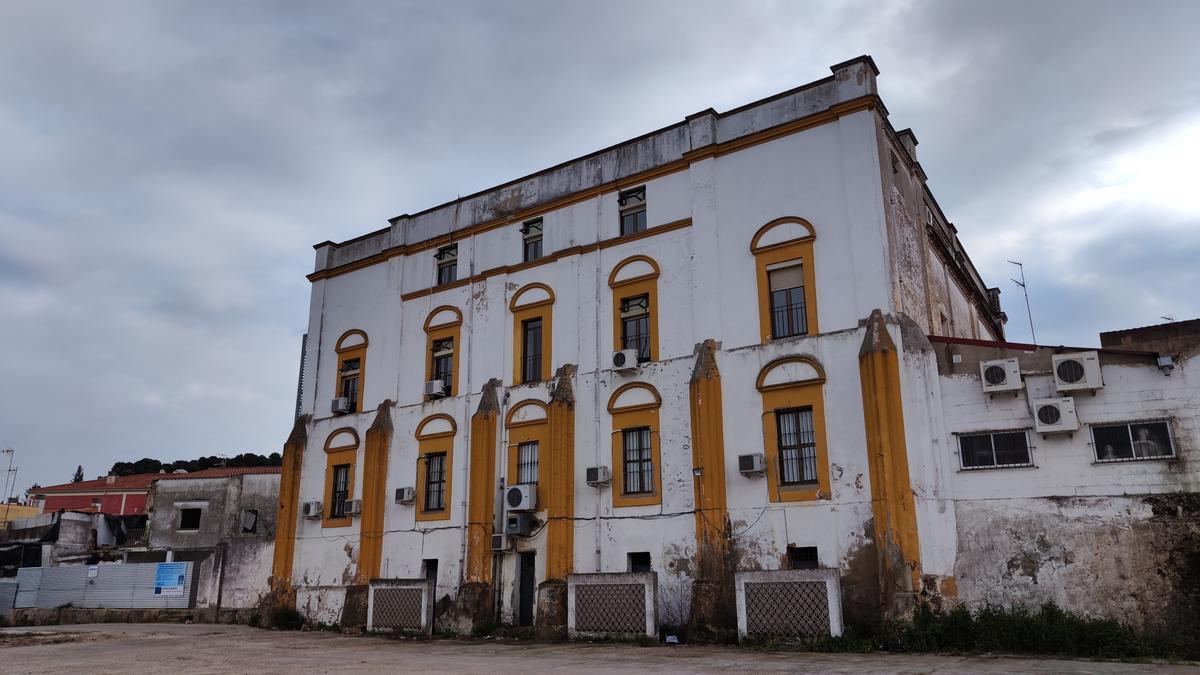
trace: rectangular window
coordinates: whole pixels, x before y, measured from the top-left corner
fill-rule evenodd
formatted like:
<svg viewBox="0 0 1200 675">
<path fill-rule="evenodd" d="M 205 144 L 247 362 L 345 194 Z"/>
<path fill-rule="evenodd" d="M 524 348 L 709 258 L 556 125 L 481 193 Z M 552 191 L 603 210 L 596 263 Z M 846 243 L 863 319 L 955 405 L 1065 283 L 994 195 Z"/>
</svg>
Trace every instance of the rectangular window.
<svg viewBox="0 0 1200 675">
<path fill-rule="evenodd" d="M 795 570 L 802 569 L 819 569 L 818 549 L 814 546 L 803 547 L 789 546 L 787 550 L 789 564 L 791 569 Z"/>
<path fill-rule="evenodd" d="M 448 396 L 452 390 L 453 380 L 453 361 L 454 351 L 453 338 L 446 338 L 433 341 L 432 346 L 432 365 L 433 379 L 443 381 L 445 392 Z"/>
<path fill-rule="evenodd" d="M 652 566 L 650 552 L 631 552 L 627 554 L 629 572 L 634 573 L 641 573 L 653 571 Z"/>
<path fill-rule="evenodd" d="M 793 409 L 776 411 L 778 453 L 780 484 L 785 485 L 796 485 L 817 482 L 816 444 L 812 408 L 805 407 Z"/>
<path fill-rule="evenodd" d="M 542 319 L 540 317 L 522 321 L 522 382 L 535 382 L 541 380 L 542 372 Z"/>
<path fill-rule="evenodd" d="M 330 518 L 341 518 L 346 517 L 345 503 L 349 496 L 349 486 L 351 465 L 347 464 L 333 466 L 332 488 L 330 499 Z"/>
<path fill-rule="evenodd" d="M 424 511 L 439 511 L 445 509 L 445 453 L 431 453 L 425 455 L 425 478 Z"/>
<path fill-rule="evenodd" d="M 537 484 L 538 480 L 538 464 L 539 444 L 536 440 L 530 442 L 520 443 L 518 446 L 518 471 L 517 480 L 518 484 Z"/>
<path fill-rule="evenodd" d="M 200 526 L 202 508 L 182 508 L 180 511 L 180 517 L 179 530 L 198 530 Z"/>
<path fill-rule="evenodd" d="M 523 236 L 523 262 L 530 262 L 542 258 L 543 254 L 542 242 L 543 222 L 541 217 L 524 223 L 521 232 Z"/>
<path fill-rule="evenodd" d="M 621 349 L 633 349 L 638 351 L 638 362 L 650 361 L 650 319 L 648 294 L 621 299 L 622 344 Z"/>
<path fill-rule="evenodd" d="M 618 201 L 620 211 L 620 235 L 624 236 L 643 231 L 647 228 L 645 186 L 619 192 Z"/>
<path fill-rule="evenodd" d="M 651 430 L 647 427 L 628 429 L 622 430 L 624 467 L 624 494 L 645 494 L 653 492 L 653 460 L 651 444 Z"/>
<path fill-rule="evenodd" d="M 258 509 L 244 509 L 242 512 L 241 524 L 242 526 L 241 530 L 243 534 L 252 534 L 257 532 L 258 514 Z"/>
<path fill-rule="evenodd" d="M 772 335 L 774 339 L 807 334 L 807 323 L 803 273 L 802 265 L 796 264 L 767 271 L 770 291 L 770 300 Z"/>
<path fill-rule="evenodd" d="M 1171 430 L 1168 421 L 1147 421 L 1105 425 L 1094 425 L 1092 429 L 1096 458 L 1100 462 L 1166 458 L 1175 456 L 1173 447 Z"/>
<path fill-rule="evenodd" d="M 457 244 L 440 248 L 435 256 L 437 263 L 437 284 L 442 285 L 451 283 L 457 280 Z"/>
<path fill-rule="evenodd" d="M 357 407 L 361 359 L 357 358 L 350 358 L 343 361 L 339 374 L 340 380 L 339 392 L 340 396 L 349 400 L 351 412 L 356 412 Z"/>
<path fill-rule="evenodd" d="M 962 468 L 967 469 L 1028 466 L 1032 465 L 1026 432 L 1022 431 L 959 435 L 960 453 Z"/>
</svg>

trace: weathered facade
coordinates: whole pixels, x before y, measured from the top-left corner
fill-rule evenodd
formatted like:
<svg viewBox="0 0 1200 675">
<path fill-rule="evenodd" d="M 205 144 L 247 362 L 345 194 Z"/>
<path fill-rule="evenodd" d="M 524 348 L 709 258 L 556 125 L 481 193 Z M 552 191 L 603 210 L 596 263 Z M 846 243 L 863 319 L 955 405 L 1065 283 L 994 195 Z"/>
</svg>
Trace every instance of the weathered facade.
<svg viewBox="0 0 1200 675">
<path fill-rule="evenodd" d="M 1081 548 L 1114 509 L 1130 519 L 1161 518 L 1147 500 L 1195 488 L 1186 458 L 1196 445 L 1196 376 L 1182 354 L 1170 379 L 1160 373 L 1155 354 L 1104 352 L 1100 359 L 1107 385 L 1078 406 L 1083 428 L 1037 441 L 1026 395 L 1054 394 L 1046 349 L 1016 347 L 1026 388 L 1003 400 L 982 392 L 977 354 L 1007 355 L 998 291 L 984 285 L 925 185 L 912 131 L 894 131 L 876 91 L 874 62 L 863 57 L 832 67 L 833 76 L 728 112 L 703 111 L 665 129 L 428 211 L 394 218 L 389 228 L 346 242 L 317 245 L 300 416 L 285 449 L 273 574 L 277 595 L 317 621 L 366 624 L 366 585 L 373 579 L 434 579 L 438 625 L 460 631 L 498 619 L 562 635 L 568 624 L 568 578 L 584 573 L 655 572 L 658 623 L 716 632 L 735 629 L 734 577 L 740 572 L 815 567 L 839 571 L 845 620 L 864 623 L 904 612 L 923 596 L 979 603 L 1053 598 L 1085 611 L 1131 618 L 1155 592 L 1179 592 L 1171 572 L 1144 588 L 1123 614 L 1080 595 L 1077 585 L 1105 549 L 1072 554 L 1089 565 L 1072 570 L 1063 547 Z M 1171 454 L 1123 462 L 1088 460 L 1090 422 L 1170 419 Z M 979 432 L 1020 431 L 1034 459 L 1014 469 L 979 466 Z M 497 488 L 523 485 L 527 503 L 503 505 Z M 1185 527 L 1171 525 L 1162 534 L 1186 549 Z M 1148 406 L 1150 392 L 1169 384 L 1176 394 Z M 1086 497 L 1105 502 L 1101 515 L 1088 519 Z M 962 443 L 972 448 L 971 466 L 961 463 Z"/>
</svg>

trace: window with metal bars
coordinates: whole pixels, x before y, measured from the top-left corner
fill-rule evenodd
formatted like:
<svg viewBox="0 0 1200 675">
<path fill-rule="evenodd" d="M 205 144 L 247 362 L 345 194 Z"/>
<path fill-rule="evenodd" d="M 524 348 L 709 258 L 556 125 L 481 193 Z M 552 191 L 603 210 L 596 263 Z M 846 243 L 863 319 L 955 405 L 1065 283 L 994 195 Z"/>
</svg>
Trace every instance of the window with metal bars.
<svg viewBox="0 0 1200 675">
<path fill-rule="evenodd" d="M 339 372 L 340 384 L 339 388 L 340 396 L 348 399 L 350 404 L 350 409 L 352 412 L 356 411 L 357 407 L 361 360 L 358 358 L 351 358 L 343 361 L 342 365 Z"/>
<path fill-rule="evenodd" d="M 1168 458 L 1176 455 L 1173 448 L 1171 427 L 1167 421 L 1160 420 L 1092 426 L 1092 432 L 1097 462 Z"/>
<path fill-rule="evenodd" d="M 624 236 L 644 231 L 647 226 L 645 186 L 619 192 L 618 201 L 620 209 L 620 234 Z"/>
<path fill-rule="evenodd" d="M 624 467 L 623 482 L 624 494 L 639 494 L 652 493 L 654 489 L 653 482 L 653 459 L 651 443 L 651 429 L 647 427 L 622 430 L 623 461 Z"/>
<path fill-rule="evenodd" d="M 430 453 L 425 455 L 425 476 L 424 511 L 436 511 L 445 509 L 445 463 L 446 453 Z"/>
<path fill-rule="evenodd" d="M 812 407 L 805 407 L 776 411 L 778 453 L 780 485 L 793 485 L 817 482 L 816 446 Z"/>
<path fill-rule="evenodd" d="M 621 299 L 620 304 L 622 328 L 622 349 L 632 349 L 637 350 L 639 363 L 651 360 L 650 345 L 650 319 L 649 296 L 644 294 L 638 296 Z"/>
<path fill-rule="evenodd" d="M 523 236 L 523 258 L 524 262 L 530 262 L 542 258 L 543 254 L 543 249 L 542 245 L 543 237 L 543 222 L 541 217 L 524 223 L 521 232 Z"/>
<path fill-rule="evenodd" d="M 442 380 L 447 396 L 452 391 L 453 377 L 453 370 L 454 342 L 453 338 L 445 338 L 434 340 L 432 344 L 432 362 L 433 380 Z"/>
<path fill-rule="evenodd" d="M 333 466 L 332 487 L 330 501 L 330 518 L 340 518 L 346 516 L 345 502 L 349 497 L 349 486 L 351 465 L 347 464 Z"/>
<path fill-rule="evenodd" d="M 961 465 L 963 469 L 1030 466 L 1031 462 L 1028 441 L 1025 431 L 1014 431 L 963 435 L 959 437 Z"/>
<path fill-rule="evenodd" d="M 538 480 L 538 466 L 539 444 L 537 441 L 531 441 L 518 444 L 517 484 L 537 484 Z"/>
<path fill-rule="evenodd" d="M 526 320 L 522 322 L 522 382 L 535 382 L 541 380 L 542 372 L 542 319 L 539 317 Z"/>
<path fill-rule="evenodd" d="M 770 300 L 772 339 L 808 334 L 802 265 L 797 264 L 767 271 L 770 290 Z"/>
</svg>

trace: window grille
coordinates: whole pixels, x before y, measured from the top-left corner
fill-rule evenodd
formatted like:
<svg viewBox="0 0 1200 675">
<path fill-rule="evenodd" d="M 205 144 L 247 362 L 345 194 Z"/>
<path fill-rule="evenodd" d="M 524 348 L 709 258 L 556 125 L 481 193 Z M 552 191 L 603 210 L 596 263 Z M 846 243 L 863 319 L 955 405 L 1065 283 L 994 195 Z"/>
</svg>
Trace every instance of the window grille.
<svg viewBox="0 0 1200 675">
<path fill-rule="evenodd" d="M 649 299 L 648 294 L 621 299 L 622 343 L 622 349 L 633 349 L 637 351 L 639 363 L 651 360 L 650 347 L 650 322 Z"/>
<path fill-rule="evenodd" d="M 959 440 L 961 464 L 963 469 L 1030 466 L 1031 462 L 1028 440 L 1025 431 L 960 435 Z"/>
<path fill-rule="evenodd" d="M 535 382 L 541 380 L 542 370 L 542 318 L 534 318 L 522 322 L 522 382 Z"/>
<path fill-rule="evenodd" d="M 445 506 L 445 453 L 430 453 L 425 455 L 425 480 L 424 511 L 430 511 L 444 510 Z"/>
<path fill-rule="evenodd" d="M 768 271 L 772 327 L 772 338 L 781 338 L 807 334 L 807 320 L 802 266 L 797 264 Z"/>
<path fill-rule="evenodd" d="M 623 481 L 625 494 L 643 494 L 653 492 L 653 459 L 651 443 L 651 430 L 647 427 L 628 429 L 622 431 L 624 466 L 624 476 Z"/>
<path fill-rule="evenodd" d="M 1097 462 L 1168 458 L 1175 456 L 1170 425 L 1164 420 L 1092 426 L 1092 432 Z"/>
<path fill-rule="evenodd" d="M 536 440 L 530 442 L 520 443 L 518 446 L 518 463 L 517 480 L 518 484 L 536 484 L 538 479 L 539 444 Z"/>
<path fill-rule="evenodd" d="M 812 411 L 811 407 L 776 411 L 779 458 L 780 481 L 782 485 L 813 483 L 817 481 L 816 448 Z"/>
<path fill-rule="evenodd" d="M 349 485 L 351 465 L 347 464 L 333 466 L 332 492 L 330 502 L 330 518 L 340 518 L 346 516 L 345 503 L 349 496 Z"/>
</svg>

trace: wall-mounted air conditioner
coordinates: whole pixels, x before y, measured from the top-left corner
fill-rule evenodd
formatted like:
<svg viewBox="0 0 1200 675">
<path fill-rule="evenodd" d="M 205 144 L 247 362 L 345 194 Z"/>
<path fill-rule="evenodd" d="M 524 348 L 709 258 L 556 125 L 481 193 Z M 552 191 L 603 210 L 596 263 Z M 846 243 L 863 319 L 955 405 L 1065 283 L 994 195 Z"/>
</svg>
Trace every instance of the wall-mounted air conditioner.
<svg viewBox="0 0 1200 675">
<path fill-rule="evenodd" d="M 504 534 L 493 534 L 491 538 L 491 547 L 493 551 L 505 551 L 511 549 L 511 542 L 508 536 Z"/>
<path fill-rule="evenodd" d="M 346 515 L 355 516 L 361 515 L 362 511 L 362 500 L 358 499 L 348 499 L 343 503 L 345 504 L 344 509 Z"/>
<path fill-rule="evenodd" d="M 1035 428 L 1038 433 L 1044 433 L 1072 432 L 1079 429 L 1079 422 L 1076 414 L 1074 401 L 1072 397 L 1049 399 L 1037 399 L 1032 402 L 1035 421 Z"/>
<path fill-rule="evenodd" d="M 395 502 L 398 504 L 412 504 L 415 500 L 415 488 L 411 487 L 401 487 L 395 489 Z"/>
<path fill-rule="evenodd" d="M 446 396 L 447 394 L 444 381 L 440 380 L 434 380 L 425 382 L 424 389 L 424 396 L 432 398 L 440 398 Z"/>
<path fill-rule="evenodd" d="M 537 503 L 536 496 L 536 485 L 514 485 L 506 488 L 505 495 L 505 506 L 507 511 L 531 511 L 536 510 Z"/>
<path fill-rule="evenodd" d="M 302 514 L 304 518 L 311 519 L 321 518 L 323 513 L 322 502 L 320 501 L 310 501 L 302 503 Z"/>
<path fill-rule="evenodd" d="M 527 512 L 516 512 L 507 514 L 505 524 L 505 534 L 511 536 L 529 536 L 533 529 L 533 517 L 531 513 Z"/>
<path fill-rule="evenodd" d="M 611 472 L 608 466 L 596 466 L 586 468 L 586 481 L 589 486 L 596 487 L 604 487 L 611 484 Z"/>
<path fill-rule="evenodd" d="M 1095 390 L 1103 387 L 1102 377 L 1098 354 L 1095 350 L 1065 354 L 1053 355 L 1052 362 L 1056 390 L 1060 392 L 1067 391 Z"/>
<path fill-rule="evenodd" d="M 760 476 L 766 473 L 766 463 L 764 453 L 751 453 L 749 454 L 743 454 L 738 456 L 738 462 L 739 472 L 745 476 Z"/>
<path fill-rule="evenodd" d="M 1007 358 L 981 362 L 980 369 L 983 391 L 987 393 L 994 393 L 1021 390 L 1024 385 L 1021 376 L 1018 358 Z"/>
<path fill-rule="evenodd" d="M 344 397 L 333 398 L 331 405 L 331 412 L 335 414 L 347 414 L 351 412 L 351 402 L 349 398 Z"/>
<path fill-rule="evenodd" d="M 638 352 L 634 349 L 625 349 L 613 353 L 612 358 L 612 368 L 621 372 L 633 372 L 638 366 Z"/>
</svg>

